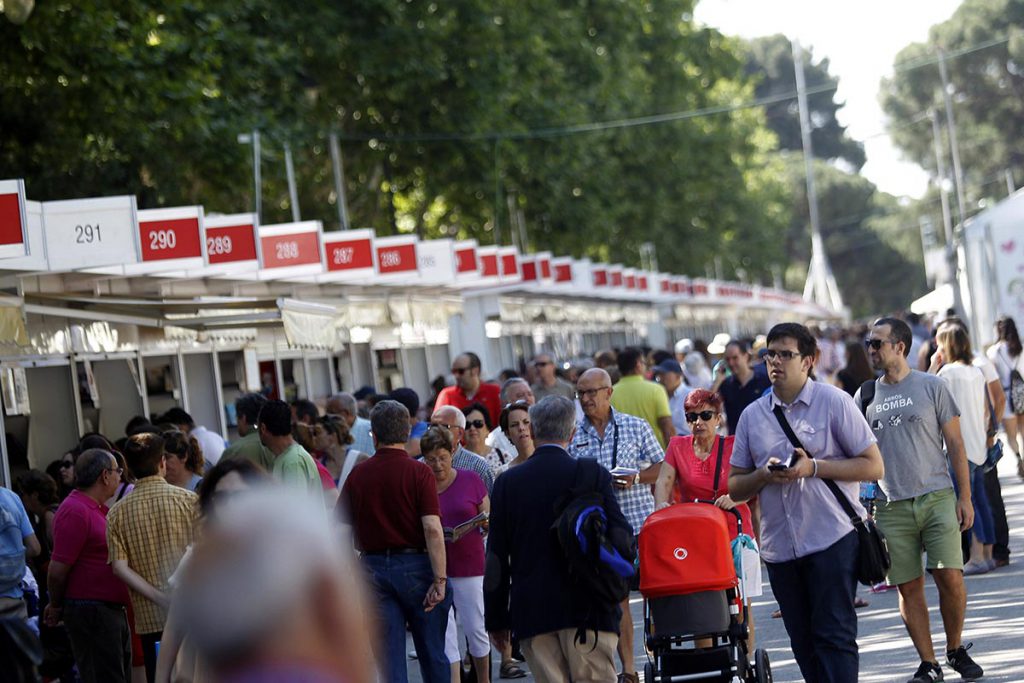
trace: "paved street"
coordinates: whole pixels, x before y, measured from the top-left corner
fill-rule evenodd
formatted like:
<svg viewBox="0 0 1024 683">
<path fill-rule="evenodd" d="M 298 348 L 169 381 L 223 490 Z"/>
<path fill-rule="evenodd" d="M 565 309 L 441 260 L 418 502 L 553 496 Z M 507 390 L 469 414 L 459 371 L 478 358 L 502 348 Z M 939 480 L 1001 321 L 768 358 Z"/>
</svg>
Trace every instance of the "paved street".
<svg viewBox="0 0 1024 683">
<path fill-rule="evenodd" d="M 1011 565 L 985 575 L 967 577 L 968 605 L 964 642 L 975 642 L 971 654 L 986 671 L 985 681 L 1024 681 L 1024 565 L 1024 486 L 1017 477 L 1014 459 L 1008 455 L 1000 464 L 1000 474 L 1011 532 Z M 874 594 L 861 586 L 860 593 L 871 605 L 859 610 L 859 640 L 861 656 L 860 682 L 868 683 L 904 682 L 912 675 L 919 661 L 899 616 L 896 591 Z M 769 650 L 775 681 L 796 682 L 801 680 L 781 619 L 771 619 L 769 614 L 777 608 L 765 575 L 765 595 L 753 604 L 758 645 Z M 935 585 L 928 581 L 928 597 L 936 648 L 941 654 L 944 646 Z M 631 605 L 637 629 L 636 650 L 638 671 L 646 661 L 642 641 L 642 601 L 637 594 Z M 420 681 L 418 667 L 410 660 L 410 679 Z M 947 680 L 960 681 L 956 673 L 945 667 Z M 410 639 L 408 651 L 414 650 Z"/>
</svg>

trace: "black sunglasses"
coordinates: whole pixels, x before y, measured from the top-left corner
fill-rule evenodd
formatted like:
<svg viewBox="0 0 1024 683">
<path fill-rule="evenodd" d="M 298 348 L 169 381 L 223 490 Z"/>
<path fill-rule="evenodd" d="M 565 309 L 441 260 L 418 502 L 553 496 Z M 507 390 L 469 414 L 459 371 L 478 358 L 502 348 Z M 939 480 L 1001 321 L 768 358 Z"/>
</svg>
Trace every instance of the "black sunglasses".
<svg viewBox="0 0 1024 683">
<path fill-rule="evenodd" d="M 60 464 L 60 469 L 64 469 L 73 467 L 73 463 L 71 462 L 62 461 Z"/>
<path fill-rule="evenodd" d="M 468 420 L 466 424 L 466 428 L 483 429 L 486 425 L 485 421 L 481 419 L 476 420 Z"/>
<path fill-rule="evenodd" d="M 866 348 L 870 348 L 876 351 L 880 349 L 883 344 L 888 343 L 892 344 L 893 342 L 890 340 L 874 339 L 866 339 L 864 343 Z"/>
<path fill-rule="evenodd" d="M 698 418 L 705 422 L 709 422 L 718 414 L 714 411 L 710 410 L 698 412 L 687 412 L 685 415 L 687 422 L 692 423 L 697 422 Z"/>
</svg>

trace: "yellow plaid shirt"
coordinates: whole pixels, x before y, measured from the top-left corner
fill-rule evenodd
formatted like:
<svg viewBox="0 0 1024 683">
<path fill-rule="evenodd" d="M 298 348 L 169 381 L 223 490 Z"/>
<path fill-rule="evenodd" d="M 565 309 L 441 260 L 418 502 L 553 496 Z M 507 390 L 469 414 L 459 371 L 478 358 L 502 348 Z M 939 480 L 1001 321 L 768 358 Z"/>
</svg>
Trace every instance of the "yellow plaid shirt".
<svg viewBox="0 0 1024 683">
<path fill-rule="evenodd" d="M 138 480 L 133 490 L 110 509 L 107 519 L 109 561 L 127 560 L 130 568 L 155 587 L 163 591 L 169 591 L 168 579 L 177 567 L 184 553 L 193 540 L 198 510 L 196 493 L 168 484 L 159 474 Z M 157 633 L 163 630 L 167 615 L 166 609 L 150 601 L 134 591 L 130 591 L 137 632 L 141 634 Z"/>
</svg>

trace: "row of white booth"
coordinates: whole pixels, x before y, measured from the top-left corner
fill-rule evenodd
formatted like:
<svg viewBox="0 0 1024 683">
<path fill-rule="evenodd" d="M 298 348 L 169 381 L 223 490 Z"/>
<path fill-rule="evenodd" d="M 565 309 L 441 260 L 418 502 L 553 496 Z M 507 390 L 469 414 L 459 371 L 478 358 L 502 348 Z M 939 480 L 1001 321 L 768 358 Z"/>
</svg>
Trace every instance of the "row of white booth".
<svg viewBox="0 0 1024 683">
<path fill-rule="evenodd" d="M 471 349 L 481 356 L 486 377 L 516 366 L 543 348 L 564 359 L 634 342 L 666 347 L 682 336 L 709 339 L 721 331 L 736 335 L 759 333 L 781 319 L 827 319 L 835 316 L 792 293 L 758 286 L 657 273 L 543 253 L 523 254 L 513 247 L 482 246 L 471 240 L 420 240 L 413 235 L 379 237 L 370 229 L 325 232 L 318 221 L 261 226 L 253 214 L 211 215 L 199 207 L 136 210 L 134 196 L 47 202 L 28 201 L 22 181 L 0 181 L 0 378 L 6 440 L 1 475 L 30 466 L 42 468 L 68 450 L 82 434 L 95 430 L 116 438 L 133 415 L 156 415 L 177 404 L 210 429 L 235 437 L 233 401 L 240 392 L 257 391 L 285 399 L 308 398 L 321 403 L 333 392 L 369 385 L 381 392 L 408 385 L 426 399 L 433 379 L 448 374 L 453 355 Z"/>
</svg>

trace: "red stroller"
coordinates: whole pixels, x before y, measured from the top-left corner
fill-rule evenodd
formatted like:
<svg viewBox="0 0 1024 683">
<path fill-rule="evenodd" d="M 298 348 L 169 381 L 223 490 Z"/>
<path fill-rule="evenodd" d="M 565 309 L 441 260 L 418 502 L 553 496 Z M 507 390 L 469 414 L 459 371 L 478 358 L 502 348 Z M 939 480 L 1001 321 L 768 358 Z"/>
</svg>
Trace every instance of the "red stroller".
<svg viewBox="0 0 1024 683">
<path fill-rule="evenodd" d="M 764 683 L 772 680 L 767 652 L 757 648 L 752 664 L 746 651 L 747 619 L 739 620 L 738 615 L 744 610 L 730 542 L 729 513 L 713 505 L 712 500 L 673 505 L 650 515 L 639 534 L 640 590 L 645 599 L 645 637 L 651 659 L 645 667 L 645 683 L 675 683 L 685 681 L 718 681 Z M 697 640 L 711 640 L 711 647 L 697 647 Z M 741 524 L 739 514 L 732 510 L 737 526 Z"/>
</svg>

